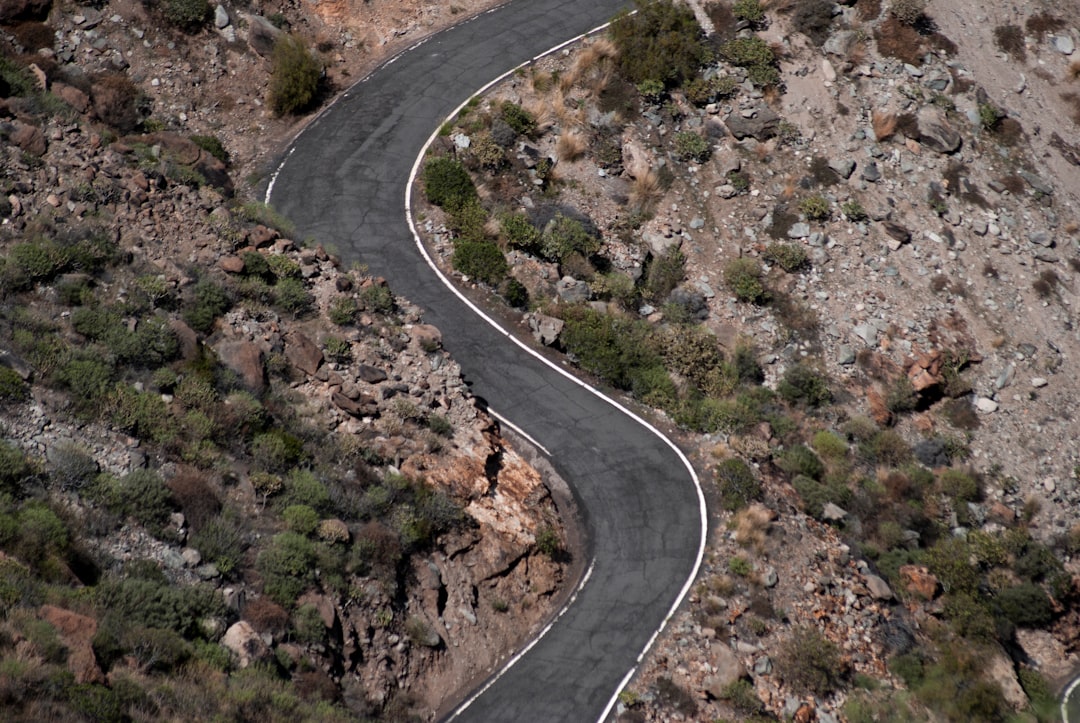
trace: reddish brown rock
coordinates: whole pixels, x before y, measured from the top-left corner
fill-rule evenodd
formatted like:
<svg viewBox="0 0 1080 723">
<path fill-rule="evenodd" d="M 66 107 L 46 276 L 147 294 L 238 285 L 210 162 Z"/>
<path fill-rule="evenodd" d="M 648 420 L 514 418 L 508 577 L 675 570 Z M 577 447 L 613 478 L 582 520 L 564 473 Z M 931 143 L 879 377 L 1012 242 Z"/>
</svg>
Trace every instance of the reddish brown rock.
<svg viewBox="0 0 1080 723">
<path fill-rule="evenodd" d="M 317 372 L 324 359 L 322 351 L 315 343 L 302 333 L 297 331 L 290 334 L 286 341 L 285 355 L 292 365 L 306 374 L 313 375 Z"/>
<path fill-rule="evenodd" d="M 866 396 L 871 418 L 880 426 L 888 426 L 892 421 L 893 417 L 892 413 L 888 408 L 882 395 L 877 389 L 871 387 L 867 389 Z"/>
<path fill-rule="evenodd" d="M 91 104 L 89 96 L 84 92 L 78 88 L 61 83 L 54 83 L 52 87 L 52 92 L 62 100 L 78 112 L 85 114 L 90 110 Z"/>
<path fill-rule="evenodd" d="M 939 583 L 937 578 L 925 566 L 917 565 L 904 565 L 899 568 L 899 574 L 905 588 L 908 592 L 919 596 L 926 600 L 931 600 L 936 596 Z"/>
<path fill-rule="evenodd" d="M 239 668 L 245 668 L 253 663 L 269 659 L 271 654 L 270 649 L 248 621 L 242 620 L 229 627 L 222 639 L 221 644 L 235 655 Z"/>
<path fill-rule="evenodd" d="M 198 358 L 199 354 L 199 346 L 198 337 L 195 331 L 190 328 L 184 321 L 177 319 L 172 319 L 169 323 L 171 329 L 174 333 L 179 341 L 181 358 L 186 361 L 192 361 Z"/>
<path fill-rule="evenodd" d="M 106 678 L 98 665 L 91 643 L 96 631 L 97 621 L 92 618 L 50 605 L 43 605 L 39 612 L 40 617 L 56 629 L 64 645 L 68 650 L 67 665 L 77 684 L 104 683 Z"/>
<path fill-rule="evenodd" d="M 40 128 L 20 121 L 13 121 L 9 139 L 11 143 L 27 153 L 32 155 L 39 156 L 43 155 L 47 149 L 46 139 Z"/>
<path fill-rule="evenodd" d="M 252 342 L 246 341 L 220 343 L 216 349 L 222 363 L 228 368 L 237 373 L 246 388 L 255 393 L 260 393 L 266 388 L 266 377 L 262 350 Z"/>
<path fill-rule="evenodd" d="M 237 256 L 230 255 L 222 257 L 219 261 L 219 267 L 223 270 L 229 273 L 236 274 L 242 273 L 245 267 L 243 259 Z"/>
<path fill-rule="evenodd" d="M 441 346 L 442 340 L 441 333 L 437 327 L 426 324 L 419 324 L 414 326 L 411 332 L 412 341 L 413 339 L 421 349 L 427 351 L 433 351 L 437 349 Z"/>
<path fill-rule="evenodd" d="M 275 241 L 280 238 L 280 234 L 275 230 L 260 224 L 254 227 L 248 234 L 248 240 L 250 244 L 256 248 L 259 248 L 271 245 Z"/>
</svg>

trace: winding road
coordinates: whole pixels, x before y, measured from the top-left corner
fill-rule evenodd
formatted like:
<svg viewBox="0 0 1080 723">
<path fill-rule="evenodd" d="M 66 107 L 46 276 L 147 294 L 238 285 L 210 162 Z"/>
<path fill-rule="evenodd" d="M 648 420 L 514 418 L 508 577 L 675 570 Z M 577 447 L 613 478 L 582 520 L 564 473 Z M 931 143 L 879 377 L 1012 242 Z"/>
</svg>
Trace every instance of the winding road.
<svg viewBox="0 0 1080 723">
<path fill-rule="evenodd" d="M 425 321 L 441 328 L 445 346 L 461 366 L 472 391 L 550 452 L 552 465 L 571 485 L 588 537 L 585 553 L 592 564 L 586 583 L 548 631 L 450 715 L 455 721 L 601 721 L 611 714 L 617 695 L 664 623 L 684 597 L 699 566 L 704 545 L 706 518 L 700 488 L 684 456 L 654 429 L 530 351 L 477 312 L 427 262 L 406 218 L 407 190 L 416 158 L 441 122 L 471 95 L 514 67 L 609 20 L 624 3 L 614 0 L 516 0 L 433 36 L 393 58 L 341 96 L 294 140 L 271 180 L 266 199 L 295 223 L 298 233 L 338 248 L 344 258 L 363 260 L 373 273 L 387 277 L 393 290 L 425 309 Z"/>
</svg>

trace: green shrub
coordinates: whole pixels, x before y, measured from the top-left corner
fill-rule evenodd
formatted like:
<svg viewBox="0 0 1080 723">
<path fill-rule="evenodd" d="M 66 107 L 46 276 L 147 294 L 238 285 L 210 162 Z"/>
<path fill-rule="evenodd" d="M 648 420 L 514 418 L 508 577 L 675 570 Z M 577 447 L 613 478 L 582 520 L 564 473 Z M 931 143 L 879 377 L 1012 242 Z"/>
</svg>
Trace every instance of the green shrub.
<svg viewBox="0 0 1080 723">
<path fill-rule="evenodd" d="M 205 334 L 209 333 L 213 330 L 214 320 L 231 307 L 231 300 L 223 288 L 208 278 L 204 278 L 195 284 L 192 294 L 193 298 L 193 303 L 187 306 L 184 312 L 184 319 L 195 330 Z"/>
<path fill-rule="evenodd" d="M 622 12 L 613 20 L 609 31 L 612 39 L 618 49 L 617 62 L 620 72 L 630 82 L 636 85 L 646 82 L 659 82 L 669 88 L 681 85 L 696 76 L 700 68 L 708 62 L 710 55 L 703 33 L 689 7 L 666 0 L 653 1 L 635 0 L 636 13 Z"/>
<path fill-rule="evenodd" d="M 805 512 L 816 519 L 823 520 L 824 505 L 831 503 L 846 509 L 851 503 L 853 496 L 851 490 L 840 481 L 819 482 L 809 477 L 800 475 L 791 480 L 791 484 L 801 498 Z"/>
<path fill-rule="evenodd" d="M 796 363 L 787 369 L 781 381 L 777 386 L 777 390 L 781 397 L 792 404 L 801 403 L 811 407 L 818 407 L 829 402 L 833 398 L 828 386 L 828 381 L 825 376 L 803 363 Z"/>
<path fill-rule="evenodd" d="M 1044 628 L 1053 618 L 1053 605 L 1050 599 L 1041 587 L 1029 582 L 1025 582 L 1012 587 L 1007 588 L 999 592 L 994 601 L 995 605 L 1002 615 L 1016 626 L 1028 628 Z"/>
<path fill-rule="evenodd" d="M 768 263 L 777 265 L 786 272 L 791 273 L 802 269 L 808 265 L 808 257 L 804 248 L 800 244 L 775 242 L 768 245 L 763 254 L 763 259 Z"/>
<path fill-rule="evenodd" d="M 295 318 L 300 316 L 311 309 L 314 300 L 302 280 L 295 278 L 283 278 L 273 288 L 274 301 L 276 306 L 283 311 L 290 314 Z"/>
<path fill-rule="evenodd" d="M 470 201 L 477 199 L 476 189 L 471 178 L 463 165 L 455 159 L 443 156 L 431 159 L 425 165 L 422 178 L 425 194 L 432 204 L 452 211 Z"/>
<path fill-rule="evenodd" d="M 906 25 L 915 25 L 923 15 L 927 4 L 927 0 L 891 0 L 888 6 L 888 12 L 900 22 Z"/>
<path fill-rule="evenodd" d="M 708 141 L 701 135 L 693 131 L 682 131 L 675 134 L 674 139 L 676 156 L 681 160 L 702 163 L 708 160 L 712 152 L 712 148 Z"/>
<path fill-rule="evenodd" d="M 168 407 L 160 395 L 147 392 L 141 392 L 126 384 L 117 383 L 105 402 L 110 421 L 118 428 L 142 440 L 158 443 L 163 443 L 174 439 L 178 431 L 175 419 L 169 412 Z"/>
<path fill-rule="evenodd" d="M 290 531 L 306 536 L 310 536 L 316 529 L 320 521 L 320 518 L 317 512 L 309 506 L 300 504 L 302 505 L 291 505 L 282 510 L 282 518 Z"/>
<path fill-rule="evenodd" d="M 793 476 L 802 475 L 815 480 L 821 480 L 826 468 L 822 462 L 814 452 L 804 445 L 794 445 L 783 452 L 778 458 L 777 463 L 779 467 Z"/>
<path fill-rule="evenodd" d="M 721 691 L 721 699 L 725 701 L 739 714 L 743 716 L 756 716 L 765 712 L 765 706 L 758 696 L 752 683 L 745 679 L 739 679 L 729 685 Z"/>
<path fill-rule="evenodd" d="M 25 400 L 29 395 L 28 385 L 23 380 L 19 374 L 9 367 L 0 365 L 0 403 L 9 402 L 19 402 Z"/>
<path fill-rule="evenodd" d="M 541 231 L 533 225 L 525 214 L 519 213 L 507 213 L 499 217 L 500 231 L 502 236 L 510 247 L 520 249 L 531 254 L 538 255 L 541 249 Z"/>
<path fill-rule="evenodd" d="M 328 336 L 324 342 L 324 352 L 327 358 L 339 363 L 346 364 L 350 362 L 353 358 L 352 347 L 349 342 L 338 337 Z"/>
<path fill-rule="evenodd" d="M 354 323 L 356 318 L 356 314 L 358 310 L 356 300 L 349 296 L 339 296 L 332 301 L 328 310 L 328 316 L 331 322 L 339 326 L 345 326 Z"/>
<path fill-rule="evenodd" d="M 519 309 L 524 309 L 528 307 L 529 303 L 529 294 L 526 286 L 515 278 L 509 277 L 504 280 L 500 286 L 499 292 L 511 307 Z"/>
<path fill-rule="evenodd" d="M 531 113 L 512 101 L 504 100 L 500 107 L 500 118 L 518 134 L 529 136 L 533 134 L 537 129 L 537 122 L 535 117 Z"/>
<path fill-rule="evenodd" d="M 165 19 L 171 24 L 185 31 L 194 31 L 201 27 L 210 16 L 211 8 L 208 0 L 162 0 L 160 6 L 161 11 Z"/>
<path fill-rule="evenodd" d="M 187 638 L 193 638 L 202 635 L 201 621 L 206 618 L 225 614 L 225 605 L 220 593 L 208 585 L 174 585 L 162 577 L 158 579 L 129 577 L 122 579 L 109 579 L 96 587 L 94 599 L 98 607 L 114 626 L 118 623 L 122 632 L 132 626 L 169 630 Z M 107 625 L 98 631 L 104 633 L 101 640 L 95 638 L 94 649 L 110 635 Z"/>
<path fill-rule="evenodd" d="M 648 102 L 657 103 L 663 98 L 666 88 L 664 83 L 656 79 L 648 78 L 636 84 L 637 92 Z"/>
<path fill-rule="evenodd" d="M 535 533 L 535 547 L 538 552 L 549 557 L 555 557 L 562 549 L 562 542 L 557 530 L 550 526 L 543 526 Z"/>
<path fill-rule="evenodd" d="M 731 10 L 736 18 L 754 24 L 761 23 L 765 17 L 764 9 L 761 4 L 760 0 L 735 0 Z"/>
<path fill-rule="evenodd" d="M 887 387 L 885 398 L 885 405 L 887 409 L 895 414 L 899 414 L 912 411 L 918 407 L 919 397 L 911 381 L 906 374 L 901 374 Z"/>
<path fill-rule="evenodd" d="M 958 504 L 977 501 L 981 496 L 978 480 L 969 474 L 959 469 L 946 469 L 939 477 L 939 485 L 943 493 Z"/>
<path fill-rule="evenodd" d="M 459 239 L 455 241 L 452 263 L 455 270 L 478 281 L 492 285 L 496 285 L 505 277 L 508 270 L 508 265 L 502 252 L 495 243 L 488 241 L 476 241 Z"/>
<path fill-rule="evenodd" d="M 558 213 L 544 228 L 541 238 L 541 255 L 546 258 L 564 263 L 574 253 L 587 257 L 599 251 L 601 246 L 601 239 L 589 232 L 581 221 Z"/>
<path fill-rule="evenodd" d="M 776 660 L 777 668 L 783 680 L 798 691 L 824 696 L 842 688 L 845 684 L 845 668 L 842 662 L 839 648 L 814 628 L 802 627 L 793 631 L 792 637 L 783 643 Z"/>
<path fill-rule="evenodd" d="M 203 559 L 214 564 L 222 575 L 228 577 L 236 570 L 245 546 L 244 536 L 238 519 L 227 511 L 226 513 L 212 518 L 190 534 L 188 544 L 199 551 Z"/>
<path fill-rule="evenodd" d="M 190 140 L 198 146 L 226 165 L 230 164 L 230 156 L 218 136 L 214 135 L 191 135 Z"/>
<path fill-rule="evenodd" d="M 305 505 L 315 510 L 319 513 L 327 513 L 331 511 L 331 499 L 327 487 L 309 470 L 294 469 L 287 474 L 283 481 L 283 488 L 278 497 L 278 506 L 283 510 L 295 505 Z"/>
<path fill-rule="evenodd" d="M 276 41 L 273 49 L 270 86 L 270 105 L 273 111 L 279 115 L 302 112 L 311 106 L 317 95 L 319 80 L 323 70 L 321 62 L 310 52 L 300 38 L 292 34 L 282 36 Z"/>
<path fill-rule="evenodd" d="M 822 196 L 818 195 L 814 195 L 803 199 L 798 206 L 799 210 L 810 220 L 819 221 L 827 220 L 831 214 L 830 205 L 828 200 Z"/>
<path fill-rule="evenodd" d="M 827 460 L 839 460 L 846 457 L 848 450 L 848 445 L 839 435 L 827 430 L 821 430 L 814 434 L 811 444 L 814 450 L 823 458 Z"/>
<path fill-rule="evenodd" d="M 151 470 L 137 469 L 120 478 L 107 475 L 98 479 L 95 496 L 102 500 L 107 508 L 117 513 L 137 520 L 155 534 L 159 534 L 168 522 L 169 516 L 173 509 L 169 490 L 160 476 Z"/>
<path fill-rule="evenodd" d="M 760 87 L 775 85 L 779 82 L 780 77 L 775 65 L 775 55 L 770 46 L 762 38 L 754 36 L 733 39 L 723 44 L 719 50 L 720 57 L 734 65 L 746 68 L 748 77 L 753 84 Z"/>
<path fill-rule="evenodd" d="M 362 288 L 358 295 L 360 305 L 364 310 L 379 314 L 388 315 L 394 311 L 395 305 L 394 297 L 389 287 L 373 283 Z"/>
<path fill-rule="evenodd" d="M 567 352 L 576 357 L 581 367 L 619 388 L 628 389 L 636 370 L 655 366 L 661 361 L 646 341 L 651 330 L 646 322 L 631 320 L 604 314 L 588 308 L 574 308 L 565 314 L 565 325 L 560 339 Z"/>
<path fill-rule="evenodd" d="M 842 204 L 840 208 L 843 215 L 852 222 L 859 223 L 867 221 L 869 217 L 867 213 L 859 202 L 854 200 L 850 200 Z"/>
<path fill-rule="evenodd" d="M 667 298 L 670 293 L 685 279 L 686 257 L 678 248 L 672 247 L 649 262 L 644 285 L 644 295 L 654 302 L 660 302 Z"/>
<path fill-rule="evenodd" d="M 761 269 L 757 262 L 750 258 L 742 257 L 731 261 L 724 267 L 724 276 L 726 284 L 737 300 L 748 303 L 757 304 L 763 304 L 768 298 L 768 294 L 761 280 Z"/>
<path fill-rule="evenodd" d="M 305 455 L 302 441 L 294 436 L 280 429 L 271 429 L 264 433 L 256 435 L 252 442 L 251 451 L 253 458 L 270 471 L 283 472 L 291 468 L 303 459 Z"/>
<path fill-rule="evenodd" d="M 720 492 L 722 505 L 726 510 L 736 511 L 762 498 L 762 487 L 760 482 L 746 463 L 737 458 L 730 458 L 717 465 L 715 472 L 715 480 Z"/>
<path fill-rule="evenodd" d="M 269 546 L 257 556 L 256 566 L 263 579 L 265 593 L 276 602 L 285 607 L 291 607 L 302 593 L 315 582 L 316 549 L 314 544 L 302 535 L 292 532 L 286 532 L 277 535 L 272 539 Z"/>
<path fill-rule="evenodd" d="M 238 215 L 241 219 L 253 223 L 261 224 L 279 231 L 283 236 L 290 237 L 294 235 L 296 230 L 292 222 L 269 204 L 255 201 L 250 201 L 242 205 L 238 210 Z"/>
<path fill-rule="evenodd" d="M 900 434 L 893 430 L 888 429 L 878 431 L 859 445 L 859 453 L 862 458 L 871 464 L 893 467 L 901 466 L 911 460 L 912 456 L 911 448 Z"/>
</svg>

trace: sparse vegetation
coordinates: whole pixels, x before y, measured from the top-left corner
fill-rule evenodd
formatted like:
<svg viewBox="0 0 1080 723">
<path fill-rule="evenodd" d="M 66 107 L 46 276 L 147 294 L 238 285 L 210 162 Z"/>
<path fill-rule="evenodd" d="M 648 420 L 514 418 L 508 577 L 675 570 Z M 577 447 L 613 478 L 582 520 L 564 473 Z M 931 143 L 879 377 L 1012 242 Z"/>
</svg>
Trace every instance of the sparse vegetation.
<svg viewBox="0 0 1080 723">
<path fill-rule="evenodd" d="M 269 104 L 277 114 L 293 114 L 302 112 L 310 108 L 316 99 L 322 67 L 321 63 L 308 49 L 304 41 L 294 35 L 284 35 L 275 43 L 272 59 L 271 79 L 269 95 Z"/>
</svg>

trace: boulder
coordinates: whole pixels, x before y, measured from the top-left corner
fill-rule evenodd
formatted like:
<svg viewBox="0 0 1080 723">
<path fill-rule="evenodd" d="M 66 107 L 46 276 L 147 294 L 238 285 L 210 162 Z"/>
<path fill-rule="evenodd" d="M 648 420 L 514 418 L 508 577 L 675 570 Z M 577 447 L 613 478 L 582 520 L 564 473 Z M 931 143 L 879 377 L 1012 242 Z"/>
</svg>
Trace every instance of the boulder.
<svg viewBox="0 0 1080 723">
<path fill-rule="evenodd" d="M 712 648 L 713 656 L 712 665 L 716 669 L 715 673 L 705 678 L 703 682 L 703 688 L 708 695 L 716 700 L 724 697 L 724 691 L 731 685 L 746 676 L 746 670 L 736 654 L 728 646 L 720 645 Z"/>
<path fill-rule="evenodd" d="M 308 375 L 314 375 L 324 360 L 322 350 L 302 332 L 296 331 L 287 336 L 285 348 L 285 356 L 293 366 Z"/>
<path fill-rule="evenodd" d="M 440 330 L 436 326 L 425 324 L 416 324 L 411 331 L 411 338 L 422 350 L 429 351 L 433 351 L 441 347 L 442 339 Z"/>
<path fill-rule="evenodd" d="M 561 300 L 568 303 L 572 303 L 588 301 L 591 297 L 591 290 L 588 283 L 568 276 L 565 276 L 556 283 L 556 293 Z"/>
<path fill-rule="evenodd" d="M 270 58 L 273 53 L 274 46 L 279 38 L 285 33 L 264 17 L 257 15 L 250 15 L 247 17 L 248 23 L 248 44 L 257 54 L 264 58 Z"/>
<path fill-rule="evenodd" d="M 181 358 L 185 361 L 192 361 L 198 358 L 199 354 L 199 346 L 198 335 L 184 321 L 177 319 L 170 319 L 169 324 L 170 328 L 176 336 L 179 342 L 179 349 Z"/>
<path fill-rule="evenodd" d="M 918 114 L 918 123 L 919 141 L 921 145 L 939 153 L 948 154 L 955 152 L 960 148 L 962 141 L 961 135 L 947 123 L 943 114 L 938 108 L 931 106 L 925 106 Z"/>
<path fill-rule="evenodd" d="M 559 337 L 564 326 L 564 321 L 557 318 L 537 313 L 529 316 L 528 321 L 529 326 L 535 340 L 540 343 L 546 346 L 551 346 L 557 343 Z"/>
<path fill-rule="evenodd" d="M 242 620 L 229 627 L 220 643 L 237 657 L 237 663 L 240 668 L 245 668 L 254 663 L 268 660 L 271 656 L 271 650 L 249 622 Z"/>
<path fill-rule="evenodd" d="M 759 141 L 765 141 L 777 135 L 781 118 L 767 106 L 759 105 L 748 114 L 741 112 L 733 112 L 726 117 L 724 122 L 728 129 L 735 138 L 741 140 L 748 137 L 752 137 Z"/>
<path fill-rule="evenodd" d="M 41 128 L 17 120 L 12 122 L 8 138 L 11 143 L 25 152 L 35 156 L 42 156 L 47 150 L 46 140 Z"/>
<path fill-rule="evenodd" d="M 1018 681 L 1014 665 L 1004 652 L 998 651 L 990 656 L 988 661 L 984 660 L 984 670 L 988 678 L 999 685 L 1006 701 L 1017 711 L 1026 709 L 1029 701 Z"/>
<path fill-rule="evenodd" d="M 357 377 L 368 384 L 375 384 L 384 381 L 388 378 L 386 372 L 378 368 L 365 364 L 361 364 L 356 367 Z"/>
<path fill-rule="evenodd" d="M 866 585 L 870 593 L 875 599 L 887 601 L 893 599 L 893 592 L 885 580 L 878 576 L 873 574 L 866 574 Z"/>
<path fill-rule="evenodd" d="M 225 342 L 218 345 L 215 349 L 222 363 L 237 374 L 245 387 L 250 391 L 257 394 L 265 390 L 267 383 L 262 350 L 256 345 L 249 341 L 241 341 Z"/>
<path fill-rule="evenodd" d="M 84 114 L 90 110 L 91 106 L 91 102 L 89 96 L 84 92 L 76 87 L 67 85 L 63 83 L 55 82 L 52 87 L 52 92 L 79 113 Z"/>
<path fill-rule="evenodd" d="M 938 579 L 932 574 L 926 566 L 918 565 L 904 565 L 899 568 L 899 574 L 905 588 L 908 592 L 919 596 L 926 600 L 932 600 L 937 594 L 939 583 Z"/>
<path fill-rule="evenodd" d="M 378 409 L 376 400 L 369 395 L 360 395 L 357 399 L 353 399 L 340 392 L 333 392 L 330 397 L 333 404 L 343 411 L 355 417 L 373 416 L 377 415 Z"/>
</svg>

